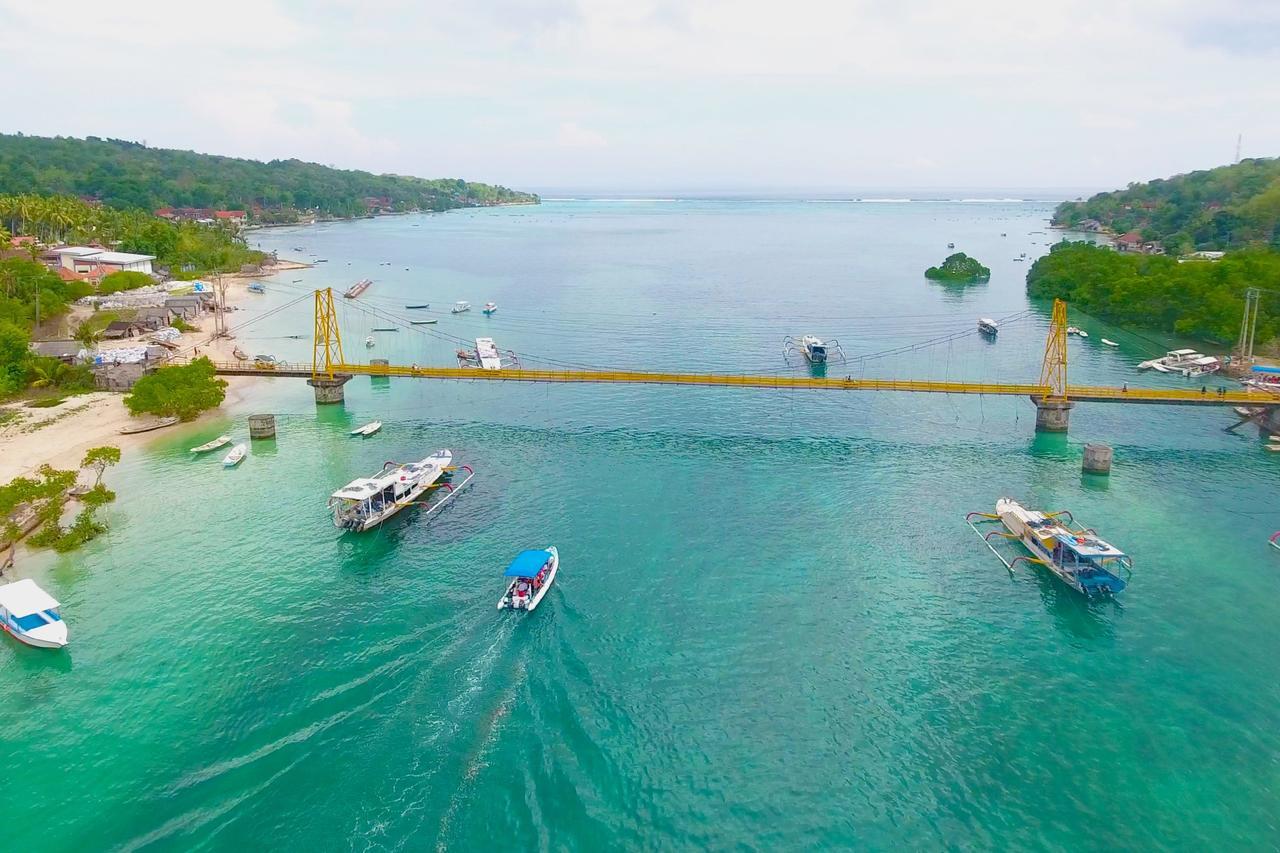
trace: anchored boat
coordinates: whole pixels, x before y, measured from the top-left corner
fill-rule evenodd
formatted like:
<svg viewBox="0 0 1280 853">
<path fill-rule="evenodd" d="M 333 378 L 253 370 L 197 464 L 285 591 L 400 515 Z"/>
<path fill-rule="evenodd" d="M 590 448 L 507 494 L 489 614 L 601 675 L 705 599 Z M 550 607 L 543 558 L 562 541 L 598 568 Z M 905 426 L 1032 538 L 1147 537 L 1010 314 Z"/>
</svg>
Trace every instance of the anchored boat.
<svg viewBox="0 0 1280 853">
<path fill-rule="evenodd" d="M 351 286 L 348 290 L 343 293 L 344 298 L 353 299 L 359 296 L 369 288 L 373 282 L 368 279 L 362 279 Z"/>
<path fill-rule="evenodd" d="M 1010 571 L 1019 562 L 1031 562 L 1046 566 L 1057 576 L 1074 589 L 1090 597 L 1114 595 L 1126 589 L 1132 566 L 1132 559 L 1088 529 L 1071 529 L 1074 519 L 1069 511 L 1046 513 L 1028 509 L 1010 498 L 1000 498 L 996 503 L 996 514 L 970 513 L 965 519 Z M 991 544 L 992 536 L 1019 541 L 1032 553 L 1032 557 L 1020 556 L 1008 561 Z M 990 531 L 984 535 L 975 524 L 1000 521 L 1008 532 Z M 1060 520 L 1064 515 L 1070 523 Z"/>
<path fill-rule="evenodd" d="M 245 457 L 247 453 L 247 444 L 241 443 L 234 446 L 230 452 L 225 456 L 222 463 L 224 467 L 229 468 L 236 467 Z"/>
<path fill-rule="evenodd" d="M 1280 550 L 1280 531 L 1278 531 L 1272 535 L 1269 540 L 1271 545 L 1276 548 Z"/>
<path fill-rule="evenodd" d="M 219 449 L 232 441 L 228 435 L 222 435 L 210 441 L 195 447 L 190 448 L 190 453 L 200 454 Z"/>
<path fill-rule="evenodd" d="M 833 359 L 845 361 L 845 355 L 838 340 L 832 339 L 827 342 L 815 335 L 807 334 L 800 337 L 798 341 L 790 336 L 784 337 L 783 348 L 784 358 L 789 364 L 793 356 L 801 356 L 811 364 L 824 364 Z"/>
<path fill-rule="evenodd" d="M 997 322 L 990 318 L 980 318 L 977 323 L 977 328 L 980 333 L 987 336 L 994 337 L 998 335 L 999 329 Z"/>
<path fill-rule="evenodd" d="M 469 466 L 459 466 L 467 475 L 461 483 L 453 484 L 448 477 L 458 468 L 452 467 L 452 452 L 445 448 L 417 462 L 408 463 L 386 462 L 382 469 L 369 477 L 357 479 L 332 494 L 328 502 L 335 527 L 361 532 L 377 526 L 406 507 L 420 503 L 419 498 L 427 491 L 442 487 L 447 494 L 426 509 L 426 515 L 435 512 L 471 481 L 475 474 Z"/>
<path fill-rule="evenodd" d="M 503 575 L 513 579 L 497 605 L 497 609 L 507 609 L 533 611 L 548 591 L 555 579 L 558 569 L 558 552 L 555 546 L 549 546 L 545 549 L 527 550 L 517 555 Z"/>
<path fill-rule="evenodd" d="M 1160 372 L 1169 372 L 1179 370 L 1199 358 L 1203 358 L 1202 354 L 1193 349 L 1180 349 L 1167 352 L 1163 357 L 1142 362 L 1138 364 L 1138 370 L 1154 369 Z"/>
<path fill-rule="evenodd" d="M 249 293 L 262 294 L 266 294 L 266 287 L 260 282 L 252 282 L 246 288 Z"/>
<path fill-rule="evenodd" d="M 1218 372 L 1221 369 L 1222 365 L 1219 359 L 1213 356 L 1202 356 L 1195 359 L 1188 364 L 1182 367 L 1180 371 L 1184 377 L 1193 378 Z"/>
<path fill-rule="evenodd" d="M 451 310 L 451 313 L 456 314 L 470 311 L 471 307 L 469 302 L 465 301 L 457 301 Z"/>
<path fill-rule="evenodd" d="M 60 648 L 67 645 L 67 627 L 59 612 L 59 603 L 29 578 L 0 586 L 0 627 L 20 641 L 32 646 L 44 648 Z"/>
<path fill-rule="evenodd" d="M 375 420 L 349 431 L 351 436 L 359 436 L 366 437 L 374 434 L 382 428 L 382 421 Z"/>
</svg>

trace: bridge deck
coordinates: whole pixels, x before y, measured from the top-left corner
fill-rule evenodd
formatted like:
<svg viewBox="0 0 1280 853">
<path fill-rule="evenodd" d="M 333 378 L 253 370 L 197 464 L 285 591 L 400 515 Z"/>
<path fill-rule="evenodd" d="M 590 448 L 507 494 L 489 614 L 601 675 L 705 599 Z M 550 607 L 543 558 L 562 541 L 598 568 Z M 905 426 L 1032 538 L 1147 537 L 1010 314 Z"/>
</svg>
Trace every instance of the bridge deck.
<svg viewBox="0 0 1280 853">
<path fill-rule="evenodd" d="M 487 381 L 634 384 L 749 388 L 884 391 L 1042 397 L 1049 389 L 1037 384 L 1018 384 L 913 380 L 863 379 L 849 377 L 820 377 L 789 374 L 769 375 L 696 374 L 632 371 L 507 369 L 488 371 L 470 367 L 442 367 L 340 364 L 331 366 L 331 374 Z M 1219 393 L 1215 390 L 1130 388 L 1083 386 L 1068 386 L 1068 397 L 1071 401 L 1143 404 L 1280 406 L 1280 396 L 1263 391 L 1235 390 Z M 239 363 L 214 363 L 219 374 L 270 377 L 312 378 L 310 364 L 279 364 L 275 369 L 262 369 Z"/>
</svg>

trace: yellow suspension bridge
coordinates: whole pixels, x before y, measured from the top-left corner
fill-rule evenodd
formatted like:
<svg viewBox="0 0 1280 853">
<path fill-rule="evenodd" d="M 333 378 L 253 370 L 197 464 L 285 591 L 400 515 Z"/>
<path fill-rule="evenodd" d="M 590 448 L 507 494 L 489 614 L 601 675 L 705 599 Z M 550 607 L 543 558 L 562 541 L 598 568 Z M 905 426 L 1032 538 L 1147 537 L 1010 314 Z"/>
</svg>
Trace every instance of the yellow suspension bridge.
<svg viewBox="0 0 1280 853">
<path fill-rule="evenodd" d="M 317 403 L 342 402 L 344 384 L 354 376 L 392 377 L 517 382 L 634 384 L 796 390 L 882 391 L 1029 397 L 1037 406 L 1037 430 L 1066 431 L 1071 407 L 1080 402 L 1245 407 L 1258 413 L 1280 429 L 1280 396 L 1263 390 L 1169 389 L 1069 385 L 1067 381 L 1067 305 L 1061 300 L 1055 301 L 1039 381 L 1025 384 L 977 382 L 712 373 L 685 373 L 582 369 L 528 369 L 519 367 L 484 370 L 469 366 L 445 367 L 375 363 L 354 365 L 345 358 L 332 289 L 314 291 L 315 321 L 312 364 L 279 363 L 269 369 L 269 375 L 306 378 L 314 388 Z M 215 363 L 216 372 L 226 375 L 264 375 L 263 368 L 248 363 Z"/>
</svg>

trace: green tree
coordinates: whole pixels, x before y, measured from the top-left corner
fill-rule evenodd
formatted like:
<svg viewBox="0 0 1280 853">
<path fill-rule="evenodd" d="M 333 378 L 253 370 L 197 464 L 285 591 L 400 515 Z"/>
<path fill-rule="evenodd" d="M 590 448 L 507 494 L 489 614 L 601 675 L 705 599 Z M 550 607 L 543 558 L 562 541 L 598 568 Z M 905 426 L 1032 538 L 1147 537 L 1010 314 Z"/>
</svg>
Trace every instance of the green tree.
<svg viewBox="0 0 1280 853">
<path fill-rule="evenodd" d="M 135 289 L 155 283 L 155 278 L 143 272 L 122 270 L 110 274 L 104 277 L 99 284 L 98 293 L 102 295 Z"/>
<path fill-rule="evenodd" d="M 94 487 L 99 486 L 106 468 L 120 462 L 121 452 L 118 447 L 108 445 L 90 449 L 85 455 L 81 464 L 81 468 L 92 468 L 95 473 Z"/>
<path fill-rule="evenodd" d="M 124 398 L 125 405 L 133 415 L 146 413 L 162 416 L 176 416 L 185 421 L 193 419 L 201 412 L 219 406 L 225 397 L 226 381 L 218 378 L 212 363 L 208 358 L 201 357 L 187 365 L 163 367 L 139 380 L 134 386 L 131 394 Z"/>
</svg>

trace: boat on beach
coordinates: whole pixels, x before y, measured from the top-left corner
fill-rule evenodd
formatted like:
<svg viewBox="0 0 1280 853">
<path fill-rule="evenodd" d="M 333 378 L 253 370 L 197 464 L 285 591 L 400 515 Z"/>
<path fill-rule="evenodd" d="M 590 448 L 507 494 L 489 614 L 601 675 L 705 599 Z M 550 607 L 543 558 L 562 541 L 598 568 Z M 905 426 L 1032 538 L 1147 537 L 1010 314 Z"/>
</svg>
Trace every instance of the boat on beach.
<svg viewBox="0 0 1280 853">
<path fill-rule="evenodd" d="M 503 575 L 512 579 L 506 591 L 496 606 L 498 610 L 509 609 L 530 612 L 536 608 L 554 582 L 558 569 L 558 550 L 554 545 L 544 549 L 526 550 L 517 555 Z"/>
<path fill-rule="evenodd" d="M 980 318 L 977 323 L 977 327 L 979 332 L 984 335 L 993 337 L 998 335 L 999 329 L 997 322 L 990 318 Z"/>
<path fill-rule="evenodd" d="M 1089 597 L 1113 596 L 1126 589 L 1132 566 L 1131 558 L 1101 538 L 1091 529 L 1073 529 L 1074 519 L 1069 511 L 1047 513 L 1026 508 L 1012 498 L 1002 497 L 995 504 L 995 514 L 977 512 L 966 515 L 966 521 L 1011 571 L 1018 562 L 1028 562 L 1043 565 L 1070 587 Z M 1022 556 L 1007 561 L 991 543 L 992 536 L 1020 542 L 1031 554 L 1030 558 Z M 983 534 L 975 524 L 999 521 L 1008 532 L 993 531 Z"/>
<path fill-rule="evenodd" d="M 350 436 L 369 436 L 374 434 L 382 429 L 382 421 L 375 420 L 365 424 L 350 431 Z"/>
<path fill-rule="evenodd" d="M 474 474 L 469 466 L 452 467 L 452 451 L 443 449 L 417 462 L 408 463 L 386 462 L 379 471 L 368 477 L 357 479 L 331 494 L 328 504 L 336 528 L 360 532 L 374 528 L 405 508 L 419 503 L 418 499 L 427 491 L 442 488 L 447 492 L 446 496 L 427 508 L 426 515 L 435 512 L 471 481 Z M 454 484 L 449 478 L 452 472 L 461 469 L 468 474 L 461 483 Z"/>
<path fill-rule="evenodd" d="M 451 310 L 451 313 L 456 314 L 470 311 L 471 307 L 469 302 L 465 301 L 457 301 Z"/>
<path fill-rule="evenodd" d="M 363 293 L 374 283 L 368 279 L 362 279 L 354 284 L 343 293 L 344 298 L 353 299 L 359 296 Z"/>
<path fill-rule="evenodd" d="M 491 302 L 486 302 L 482 309 L 482 313 L 487 316 L 491 316 L 496 312 L 498 307 L 495 302 L 489 301 Z"/>
<path fill-rule="evenodd" d="M 67 627 L 60 614 L 60 604 L 32 580 L 27 578 L 0 586 L 0 627 L 20 641 L 30 646 L 42 648 L 60 648 L 66 646 L 68 641 Z"/>
<path fill-rule="evenodd" d="M 200 454 L 219 449 L 232 441 L 228 435 L 222 435 L 203 444 L 190 448 L 190 453 Z"/>
<path fill-rule="evenodd" d="M 155 430 L 170 426 L 178 423 L 179 417 L 163 417 L 146 421 L 141 423 L 131 424 L 120 429 L 119 433 L 124 435 L 141 433 Z"/>
<path fill-rule="evenodd" d="M 223 466 L 229 468 L 235 467 L 242 462 L 247 453 L 247 444 L 241 443 L 234 446 L 230 452 L 225 456 L 222 462 Z"/>
<path fill-rule="evenodd" d="M 260 282 L 252 282 L 247 287 L 247 292 L 257 294 L 266 294 L 266 287 Z"/>
</svg>

